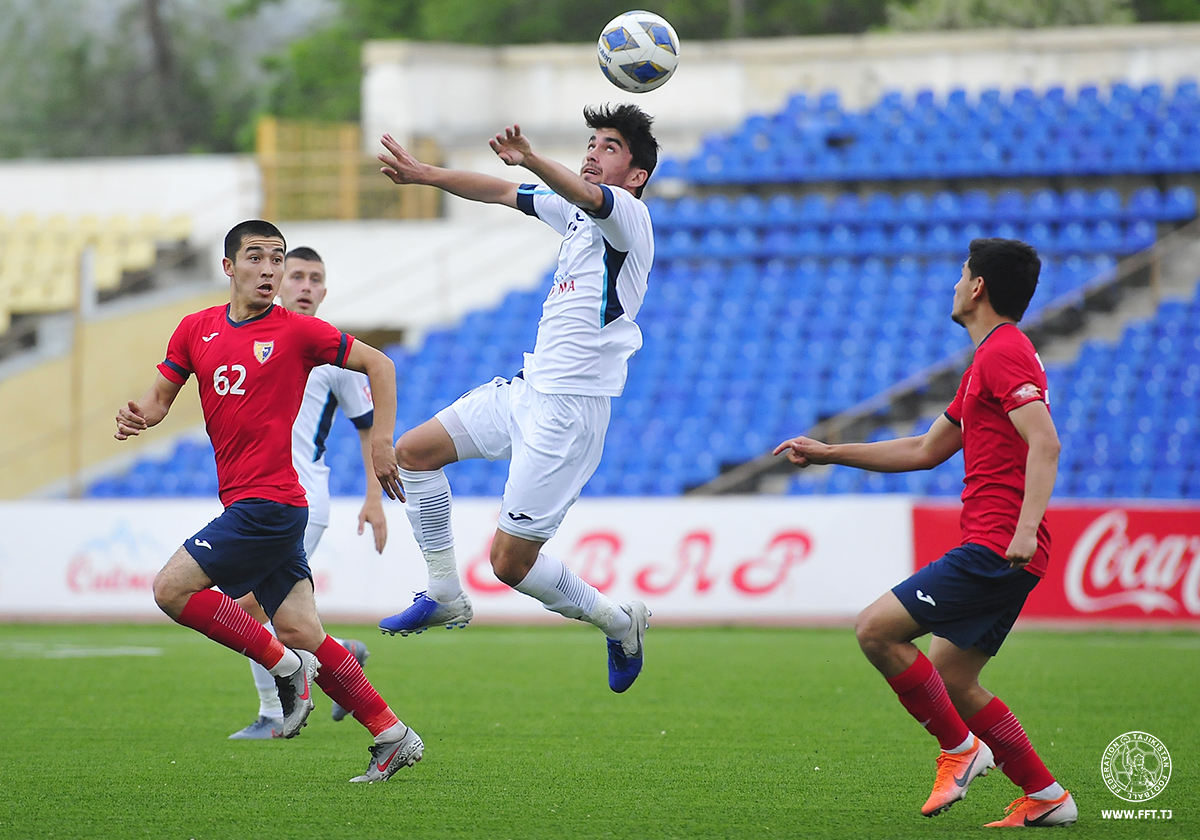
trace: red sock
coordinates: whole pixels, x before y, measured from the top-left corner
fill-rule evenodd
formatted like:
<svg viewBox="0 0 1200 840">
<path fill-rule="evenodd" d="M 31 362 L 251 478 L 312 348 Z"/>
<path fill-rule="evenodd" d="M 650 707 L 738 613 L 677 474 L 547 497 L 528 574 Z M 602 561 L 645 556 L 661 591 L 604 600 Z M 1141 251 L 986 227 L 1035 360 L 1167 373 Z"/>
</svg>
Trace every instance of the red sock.
<svg viewBox="0 0 1200 840">
<path fill-rule="evenodd" d="M 332 637 L 328 635 L 315 652 L 321 666 L 316 679 L 317 684 L 330 698 L 353 713 L 354 717 L 368 729 L 372 735 L 377 735 L 397 723 L 398 719 L 368 680 L 356 659 Z"/>
<path fill-rule="evenodd" d="M 1041 790 L 1054 783 L 1055 779 L 1037 754 L 1018 720 L 998 697 L 994 698 L 968 721 L 970 728 L 992 749 L 997 766 L 1028 795 Z"/>
<path fill-rule="evenodd" d="M 966 740 L 970 732 L 953 706 L 940 675 L 926 656 L 918 650 L 917 660 L 901 674 L 886 679 L 907 711 L 932 734 L 937 738 L 942 749 L 947 750 L 955 749 Z"/>
<path fill-rule="evenodd" d="M 251 616 L 230 597 L 214 589 L 206 589 L 192 595 L 185 606 L 177 622 L 196 630 L 213 640 L 252 659 L 268 669 L 276 665 L 284 655 L 286 649 L 268 630 Z"/>
</svg>

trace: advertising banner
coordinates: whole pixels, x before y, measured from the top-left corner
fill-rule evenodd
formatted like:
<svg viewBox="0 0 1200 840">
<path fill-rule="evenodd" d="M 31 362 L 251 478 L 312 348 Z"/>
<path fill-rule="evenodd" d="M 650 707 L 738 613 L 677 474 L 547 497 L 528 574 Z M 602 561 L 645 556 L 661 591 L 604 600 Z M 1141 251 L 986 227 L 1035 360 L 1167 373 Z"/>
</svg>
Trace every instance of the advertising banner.
<svg viewBox="0 0 1200 840">
<path fill-rule="evenodd" d="M 1050 566 L 1046 577 L 1031 594 L 1022 613 L 1022 618 L 1099 620 L 1107 622 L 1159 622 L 1200 623 L 1200 504 L 1110 502 L 1097 504 L 1053 503 L 1047 516 L 1052 538 Z M 959 542 L 958 506 L 921 503 L 914 506 L 914 569 L 930 563 Z"/>
<path fill-rule="evenodd" d="M 778 498 L 744 497 L 725 499 L 582 499 L 572 508 L 559 532 L 544 548 L 618 603 L 637 598 L 646 601 L 658 620 L 670 622 L 749 622 L 847 620 L 912 569 L 913 523 L 910 499 L 899 497 Z M 20 502 L 0 504 L 0 618 L 158 618 L 151 589 L 156 572 L 186 539 L 222 511 L 217 501 Z M 426 583 L 425 566 L 400 505 L 386 503 L 390 538 L 382 555 L 375 553 L 370 532 L 357 534 L 358 501 L 334 499 L 330 523 L 311 562 L 320 610 L 326 618 L 374 621 L 405 608 Z M 481 621 L 554 621 L 538 603 L 500 583 L 491 572 L 488 554 L 499 511 L 498 499 L 456 499 L 453 516 L 460 576 Z"/>
</svg>

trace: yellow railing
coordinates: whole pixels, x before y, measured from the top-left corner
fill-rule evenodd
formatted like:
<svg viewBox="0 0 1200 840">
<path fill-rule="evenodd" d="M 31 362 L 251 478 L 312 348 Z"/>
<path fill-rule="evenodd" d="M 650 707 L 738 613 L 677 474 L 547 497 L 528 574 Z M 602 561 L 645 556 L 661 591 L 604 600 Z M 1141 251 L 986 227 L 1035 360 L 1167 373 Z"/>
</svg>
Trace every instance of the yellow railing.
<svg viewBox="0 0 1200 840">
<path fill-rule="evenodd" d="M 362 151 L 360 128 L 357 124 L 295 121 L 266 117 L 257 124 L 256 152 L 263 180 L 264 218 L 276 220 L 378 219 L 382 218 L 413 219 L 435 218 L 441 214 L 441 192 L 431 187 L 412 185 L 396 186 L 380 173 L 378 159 Z M 431 140 L 417 140 L 412 151 L 424 162 L 440 163 L 440 154 Z"/>
</svg>

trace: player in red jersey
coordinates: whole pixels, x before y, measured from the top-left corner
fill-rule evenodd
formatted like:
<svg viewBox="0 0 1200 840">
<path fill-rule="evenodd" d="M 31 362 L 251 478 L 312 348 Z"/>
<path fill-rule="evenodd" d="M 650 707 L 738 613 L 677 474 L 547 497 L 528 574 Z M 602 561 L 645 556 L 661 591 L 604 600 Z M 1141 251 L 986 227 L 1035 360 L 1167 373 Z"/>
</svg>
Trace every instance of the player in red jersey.
<svg viewBox="0 0 1200 840">
<path fill-rule="evenodd" d="M 1041 262 L 1033 248 L 1017 240 L 979 239 L 972 241 L 954 295 L 951 318 L 966 328 L 977 350 L 952 403 L 924 435 L 891 441 L 830 445 L 801 436 L 781 443 L 775 451 L 798 465 L 841 464 L 885 473 L 935 468 L 962 448 L 966 465 L 961 518 L 962 544 L 880 597 L 859 615 L 855 630 L 862 651 L 887 680 L 906 709 L 936 738 L 942 746 L 934 789 L 921 811 L 926 817 L 941 813 L 965 796 L 970 781 L 996 765 L 1024 791 L 1002 818 L 988 826 L 1044 826 L 1072 824 L 1079 814 L 1073 798 L 1048 771 L 1007 706 L 978 682 L 981 670 L 998 651 L 1033 588 L 1045 573 L 1050 543 L 1044 516 L 1055 480 L 1060 446 L 1049 410 L 1044 369 L 1029 339 L 1016 327 L 1035 291 Z M 928 659 L 913 643 L 913 639 L 932 632 Z"/>
<path fill-rule="evenodd" d="M 156 602 L 169 617 L 258 662 L 275 677 L 283 710 L 283 738 L 296 736 L 313 707 L 309 684 L 314 681 L 376 736 L 367 771 L 351 781 L 383 781 L 422 758 L 423 744 L 416 732 L 402 723 L 368 681 L 355 657 L 324 631 L 316 609 L 312 579 L 303 545 L 308 506 L 292 462 L 292 429 L 311 369 L 329 363 L 366 373 L 377 402 L 370 449 L 375 473 L 389 497 L 403 499 L 392 442 L 396 401 L 394 365 L 385 355 L 318 319 L 294 313 L 273 304 L 283 276 L 285 241 L 278 229 L 266 221 L 252 220 L 236 225 L 225 238 L 224 272 L 230 277 L 230 303 L 188 315 L 176 328 L 155 382 L 139 402 L 130 401 L 118 411 L 116 439 L 125 440 L 162 421 L 189 375 L 196 374 L 208 434 L 214 445 L 223 514 L 185 542 L 158 573 L 153 586 Z M 278 639 L 233 600 L 252 592 L 272 620 Z"/>
</svg>

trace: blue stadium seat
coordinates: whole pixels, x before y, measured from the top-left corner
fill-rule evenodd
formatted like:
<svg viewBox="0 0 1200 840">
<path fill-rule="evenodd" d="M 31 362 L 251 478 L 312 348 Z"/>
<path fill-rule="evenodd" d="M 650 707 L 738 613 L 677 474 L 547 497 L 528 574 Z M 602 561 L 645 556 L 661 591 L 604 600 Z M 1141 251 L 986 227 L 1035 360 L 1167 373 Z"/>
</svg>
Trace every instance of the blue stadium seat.
<svg viewBox="0 0 1200 840">
<path fill-rule="evenodd" d="M 998 222 L 1006 222 L 1011 223 L 1024 221 L 1027 215 L 1024 196 L 1019 190 L 1011 189 L 1005 189 L 996 196 L 992 209 L 991 220 Z"/>
<path fill-rule="evenodd" d="M 1184 221 L 1195 217 L 1197 208 L 1195 191 L 1189 186 L 1180 185 L 1169 189 L 1163 200 L 1162 211 L 1160 219 L 1167 221 Z"/>
<path fill-rule="evenodd" d="M 1144 187 L 1137 190 L 1131 195 L 1124 212 L 1124 217 L 1131 221 L 1147 221 L 1154 222 L 1160 219 L 1162 212 L 1162 196 L 1155 187 Z"/>
</svg>

